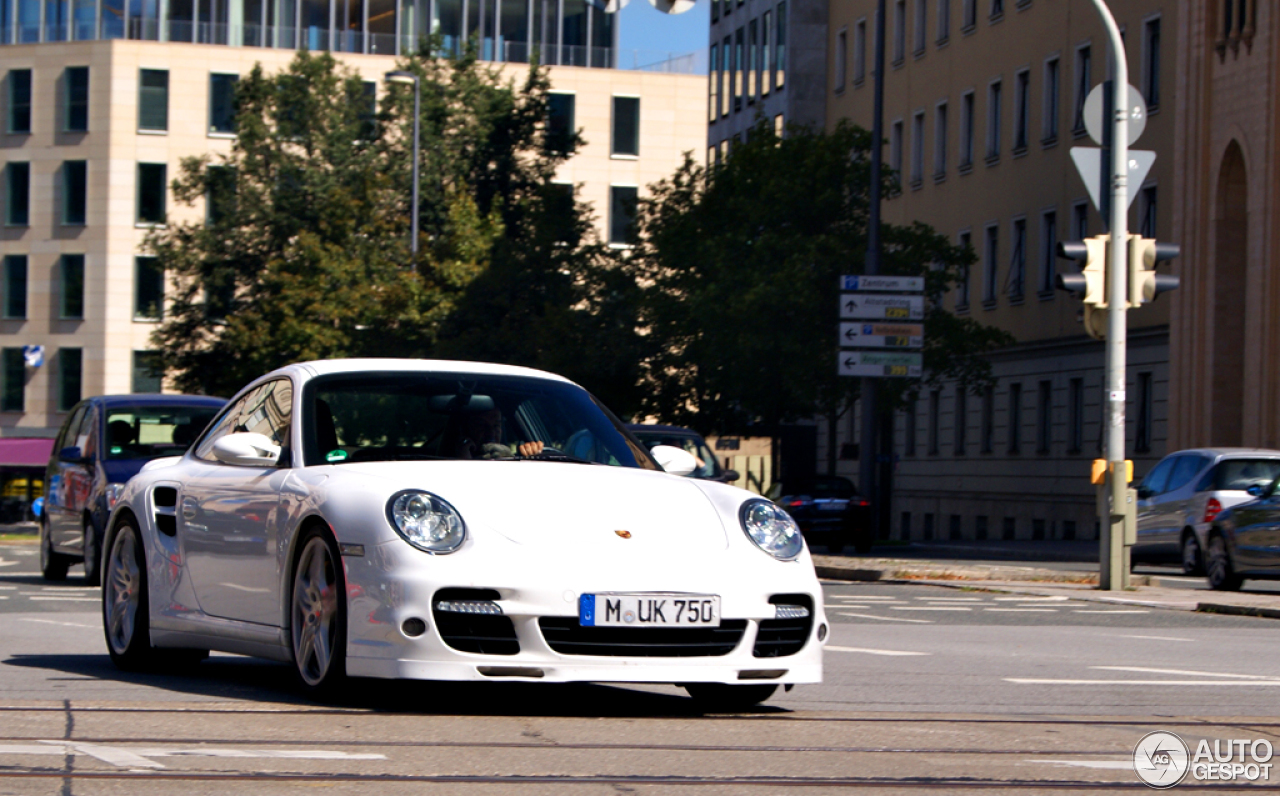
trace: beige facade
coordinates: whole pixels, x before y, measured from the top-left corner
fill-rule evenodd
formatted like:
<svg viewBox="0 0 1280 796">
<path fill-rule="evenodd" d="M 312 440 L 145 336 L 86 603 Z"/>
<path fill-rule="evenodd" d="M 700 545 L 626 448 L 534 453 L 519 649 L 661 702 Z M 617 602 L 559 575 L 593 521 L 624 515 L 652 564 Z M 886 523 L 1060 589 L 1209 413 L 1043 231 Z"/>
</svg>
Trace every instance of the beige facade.
<svg viewBox="0 0 1280 796">
<path fill-rule="evenodd" d="M 885 162 L 900 173 L 900 190 L 883 205 L 887 223 L 925 222 L 957 243 L 971 245 L 977 258 L 966 283 L 946 297 L 948 309 L 1011 332 L 1018 344 L 992 357 L 997 383 L 990 393 L 962 395 L 953 384 L 923 391 L 913 412 L 903 413 L 897 423 L 892 528 L 904 538 L 1091 538 L 1095 532 L 1093 491 L 1088 482 L 1089 461 L 1100 454 L 1103 348 L 1082 333 L 1079 301 L 1053 288 L 1057 269 L 1075 267 L 1054 257 L 1055 243 L 1105 231 L 1070 157 L 1071 147 L 1096 147 L 1084 131 L 1078 108 L 1090 89 L 1110 76 L 1107 39 L 1092 3 L 1061 0 L 889 0 L 886 31 Z M 1130 230 L 1173 241 L 1174 121 L 1180 96 L 1173 77 L 1179 4 L 1168 0 L 1115 0 L 1109 3 L 1125 33 L 1131 80 L 1152 102 L 1146 131 L 1133 147 L 1157 152 L 1157 160 L 1131 207 Z M 1171 302 L 1165 299 L 1131 313 L 1127 447 L 1141 475 L 1164 452 L 1168 359 L 1167 328 Z M 875 0 L 830 0 L 827 125 L 846 118 L 870 129 L 872 119 Z M 855 475 L 857 461 L 841 461 L 840 472 Z M 855 425 L 840 429 L 840 442 L 853 440 Z"/>
<path fill-rule="evenodd" d="M 150 350 L 155 321 L 138 320 L 135 305 L 136 263 L 149 227 L 138 223 L 138 163 L 167 164 L 167 178 L 172 181 L 184 156 L 229 150 L 231 136 L 210 132 L 210 75 L 221 73 L 244 75 L 259 62 L 269 71 L 283 68 L 294 56 L 293 51 L 229 46 L 112 40 L 5 46 L 0 74 L 6 120 L 10 109 L 8 73 L 31 69 L 31 133 L 0 135 L 0 171 L 10 163 L 30 163 L 29 223 L 0 227 L 0 253 L 27 257 L 26 317 L 0 319 L 0 348 L 11 350 L 31 345 L 45 346 L 45 364 L 25 369 L 21 411 L 0 411 L 0 436 L 50 436 L 62 422 L 66 400 L 59 375 L 63 350 L 81 350 L 80 394 L 128 393 L 133 387 L 133 353 Z M 552 91 L 575 94 L 575 123 L 587 144 L 562 168 L 556 180 L 579 184 L 579 197 L 593 206 L 602 238 L 607 236 L 610 186 L 643 187 L 673 172 L 687 151 L 700 152 L 705 144 L 705 78 L 701 76 L 556 66 L 551 67 Z M 139 132 L 139 69 L 168 70 L 168 130 L 160 133 Z M 639 155 L 612 155 L 610 138 L 613 96 L 640 97 Z M 88 132 L 65 133 L 65 71 L 69 67 L 89 67 Z M 67 160 L 87 163 L 87 213 L 83 224 L 67 225 L 63 218 L 62 171 Z M 84 255 L 84 318 L 61 319 L 60 256 Z M 341 54 L 340 58 L 370 81 L 377 81 L 396 64 L 392 56 Z M 170 220 L 202 218 L 204 207 L 177 207 L 170 195 L 165 202 Z M 528 67 L 511 63 L 500 68 L 516 78 Z"/>
<path fill-rule="evenodd" d="M 1280 393 L 1276 318 L 1280 317 L 1280 244 L 1274 231 L 1280 226 L 1280 160 L 1276 133 L 1280 130 L 1280 12 L 1274 2 L 1247 0 L 1202 2 L 1179 2 L 1177 90 L 1182 98 L 1177 119 L 1174 226 L 1182 247 L 1182 289 L 1174 295 L 1171 340 L 1172 351 L 1170 441 L 1175 446 L 1226 445 L 1280 447 L 1280 418 L 1275 409 Z"/>
</svg>

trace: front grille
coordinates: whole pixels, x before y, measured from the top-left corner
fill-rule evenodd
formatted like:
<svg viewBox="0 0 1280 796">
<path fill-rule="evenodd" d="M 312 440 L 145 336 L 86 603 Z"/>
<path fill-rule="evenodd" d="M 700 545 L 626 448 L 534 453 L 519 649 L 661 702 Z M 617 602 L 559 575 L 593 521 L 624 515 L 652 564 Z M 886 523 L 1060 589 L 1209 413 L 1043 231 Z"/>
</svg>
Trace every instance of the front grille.
<svg viewBox="0 0 1280 796">
<path fill-rule="evenodd" d="M 760 621 L 756 640 L 753 650 L 753 656 L 757 658 L 774 658 L 796 654 L 804 647 L 810 635 L 813 619 L 813 599 L 807 594 L 785 594 L 771 596 L 770 603 L 774 605 L 794 605 L 806 607 L 810 613 L 807 617 L 786 619 L 769 619 Z"/>
<path fill-rule="evenodd" d="M 437 610 L 436 604 L 441 601 L 496 601 L 501 597 L 497 591 L 489 589 L 446 588 L 436 592 L 432 600 L 433 614 L 436 629 L 445 644 L 456 650 L 471 653 L 494 655 L 517 655 L 520 649 L 513 624 L 508 616 L 502 615 L 472 614 Z"/>
<path fill-rule="evenodd" d="M 591 656 L 674 657 L 713 657 L 728 655 L 740 642 L 747 625 L 746 619 L 722 620 L 720 627 L 704 628 L 642 628 L 620 627 L 581 627 L 577 617 L 543 617 L 538 621 L 544 638 L 551 649 L 561 654 Z"/>
</svg>

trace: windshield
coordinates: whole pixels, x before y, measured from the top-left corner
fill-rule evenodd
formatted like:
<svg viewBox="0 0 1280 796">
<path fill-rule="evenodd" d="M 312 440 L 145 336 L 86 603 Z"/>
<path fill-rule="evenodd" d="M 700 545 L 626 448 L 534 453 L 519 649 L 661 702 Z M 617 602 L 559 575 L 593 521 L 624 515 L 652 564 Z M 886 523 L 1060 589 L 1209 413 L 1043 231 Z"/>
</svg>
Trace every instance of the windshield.
<svg viewBox="0 0 1280 796">
<path fill-rule="evenodd" d="M 311 380 L 304 398 L 304 458 L 307 465 L 414 459 L 469 459 L 514 460 L 531 458 L 660 469 L 643 448 L 629 438 L 620 422 L 581 388 L 561 382 L 527 377 L 415 372 L 342 374 Z"/>
<path fill-rule="evenodd" d="M 642 430 L 633 428 L 631 433 L 650 449 L 658 445 L 670 446 L 680 448 L 693 455 L 699 466 L 688 476 L 698 478 L 714 478 L 718 475 L 717 457 L 704 440 L 700 437 L 689 434 L 683 434 Z"/>
<path fill-rule="evenodd" d="M 182 455 L 218 411 L 218 407 L 187 407 L 167 405 L 163 406 L 120 406 L 107 409 L 105 419 L 107 460 L 147 460 L 165 456 Z"/>
</svg>

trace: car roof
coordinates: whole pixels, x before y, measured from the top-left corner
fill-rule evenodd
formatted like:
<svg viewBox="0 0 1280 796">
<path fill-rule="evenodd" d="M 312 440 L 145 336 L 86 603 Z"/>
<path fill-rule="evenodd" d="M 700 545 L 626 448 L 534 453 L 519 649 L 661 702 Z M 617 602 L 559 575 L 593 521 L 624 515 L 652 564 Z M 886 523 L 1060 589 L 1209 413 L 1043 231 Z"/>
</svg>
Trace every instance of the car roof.
<svg viewBox="0 0 1280 796">
<path fill-rule="evenodd" d="M 667 434 L 681 434 L 690 436 L 701 437 L 699 433 L 689 428 L 669 425 L 655 424 L 626 424 L 627 429 L 634 432 L 641 431 L 648 431 Z"/>
<path fill-rule="evenodd" d="M 1220 448 L 1197 448 L 1176 451 L 1168 455 L 1193 454 L 1202 455 L 1217 458 L 1254 458 L 1258 457 L 1271 458 L 1280 458 L 1280 450 L 1260 448 L 1226 447 Z"/>
<path fill-rule="evenodd" d="M 377 371 L 390 373 L 401 372 L 429 372 L 468 373 L 479 375 L 503 375 L 532 377 L 552 380 L 573 384 L 570 380 L 552 373 L 525 367 L 483 362 L 397 358 L 351 358 L 347 359 L 316 360 L 291 364 L 264 375 L 262 378 L 287 374 L 299 376 L 305 380 L 323 375 Z"/>
<path fill-rule="evenodd" d="M 89 401 L 96 405 L 106 407 L 147 405 L 152 406 L 171 406 L 219 408 L 227 403 L 226 399 L 210 396 L 177 394 L 140 393 L 136 394 L 121 394 L 90 397 Z"/>
</svg>

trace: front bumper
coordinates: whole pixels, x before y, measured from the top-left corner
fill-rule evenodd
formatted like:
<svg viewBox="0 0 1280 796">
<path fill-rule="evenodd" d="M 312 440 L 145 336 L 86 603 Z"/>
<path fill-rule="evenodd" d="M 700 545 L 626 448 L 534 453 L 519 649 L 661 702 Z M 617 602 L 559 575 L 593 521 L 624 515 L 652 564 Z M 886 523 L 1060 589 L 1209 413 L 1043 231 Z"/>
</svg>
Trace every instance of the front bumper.
<svg viewBox="0 0 1280 796">
<path fill-rule="evenodd" d="M 828 631 L 821 591 L 807 553 L 796 562 L 780 563 L 753 549 L 727 550 L 712 562 L 650 561 L 586 555 L 568 557 L 534 553 L 505 539 L 476 543 L 450 556 L 428 556 L 398 540 L 367 548 L 364 556 L 343 558 L 348 584 L 348 672 L 355 676 L 443 680 L 517 680 L 551 682 L 677 683 L 689 682 L 741 683 L 748 682 L 809 683 L 822 681 L 822 641 Z M 587 655 L 558 652 L 538 622 L 543 617 L 572 618 L 559 623 L 561 632 L 574 632 L 580 593 L 631 592 L 719 594 L 725 628 L 743 624 L 741 635 L 725 654 L 685 653 L 678 657 L 657 657 L 618 651 Z M 519 646 L 514 655 L 460 651 L 445 639 L 433 610 L 432 599 L 440 588 L 493 590 Z M 811 620 L 801 648 L 792 654 L 757 658 L 757 641 L 766 650 L 777 610 L 770 600 L 781 595 L 807 595 L 811 601 Z M 405 621 L 413 619 L 424 622 L 426 630 L 414 638 L 405 633 Z"/>
</svg>

